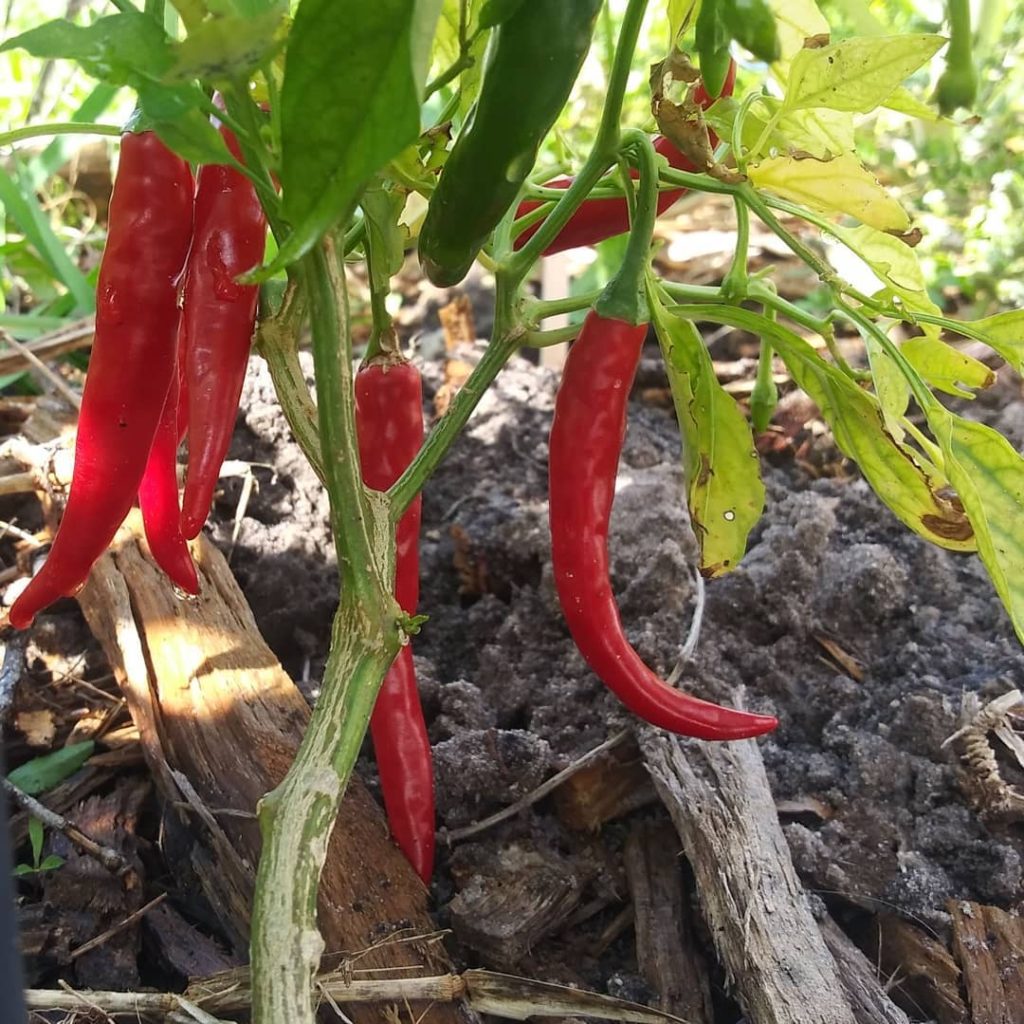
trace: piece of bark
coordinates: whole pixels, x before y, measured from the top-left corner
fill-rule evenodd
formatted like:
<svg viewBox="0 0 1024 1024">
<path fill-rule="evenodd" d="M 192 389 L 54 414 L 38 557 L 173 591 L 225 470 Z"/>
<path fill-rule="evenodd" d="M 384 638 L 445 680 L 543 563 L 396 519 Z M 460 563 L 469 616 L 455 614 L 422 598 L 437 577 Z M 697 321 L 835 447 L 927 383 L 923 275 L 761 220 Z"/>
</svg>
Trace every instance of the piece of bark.
<svg viewBox="0 0 1024 1024">
<path fill-rule="evenodd" d="M 877 916 L 867 955 L 878 965 L 883 977 L 895 979 L 892 989 L 893 998 L 916 1016 L 925 1015 L 941 1024 L 967 1024 L 970 1019 L 960 992 L 961 972 L 953 958 L 943 944 L 923 930 L 895 915 L 884 914 Z"/>
<path fill-rule="evenodd" d="M 859 1024 L 910 1024 L 906 1013 L 895 1004 L 883 988 L 875 967 L 832 918 L 826 915 L 819 924 L 823 937 L 839 968 L 840 978 L 855 1015 Z"/>
<path fill-rule="evenodd" d="M 166 967 L 187 979 L 216 974 L 241 965 L 241 959 L 226 952 L 212 939 L 188 923 L 174 907 L 165 902 L 151 910 L 143 920 L 144 931 L 158 958 Z"/>
<path fill-rule="evenodd" d="M 693 1024 L 712 1024 L 713 1012 L 706 963 L 695 942 L 680 863 L 680 841 L 674 829 L 667 823 L 644 822 L 632 830 L 625 847 L 625 870 L 632 897 L 637 959 L 641 973 L 652 988 L 659 993 L 658 1007 Z"/>
<path fill-rule="evenodd" d="M 17 911 L 18 936 L 26 984 L 32 985 L 70 963 L 70 952 L 72 941 L 70 920 L 56 909 L 40 903 L 18 905 Z"/>
<path fill-rule="evenodd" d="M 657 795 L 635 743 L 628 741 L 621 746 L 582 768 L 560 785 L 553 795 L 554 807 L 561 821 L 569 828 L 579 831 L 597 831 L 606 823 L 656 801 Z"/>
<path fill-rule="evenodd" d="M 643 730 L 641 746 L 657 788 L 670 813 L 695 874 L 698 894 L 715 946 L 746 1016 L 757 1024 L 855 1024 L 855 1016 L 841 984 L 837 967 L 825 944 L 795 870 L 778 820 L 760 753 L 754 740 L 719 744 L 681 739 L 666 733 Z"/>
<path fill-rule="evenodd" d="M 947 908 L 952 916 L 954 953 L 961 967 L 973 1024 L 1024 1024 L 1024 920 L 995 907 L 964 901 L 949 901 Z"/>
<path fill-rule="evenodd" d="M 504 970 L 514 969 L 540 940 L 556 931 L 579 904 L 583 884 L 569 864 L 534 851 L 512 846 L 503 852 L 500 873 L 474 873 L 449 905 L 452 927 L 460 941 L 478 951 L 488 964 Z"/>
<path fill-rule="evenodd" d="M 202 536 L 192 546 L 202 586 L 198 599 L 181 600 L 145 553 L 140 518 L 134 512 L 119 532 L 110 551 L 97 563 L 79 600 L 87 620 L 111 662 L 140 735 L 140 744 L 166 801 L 178 807 L 185 803 L 193 833 L 203 841 L 192 858 L 212 906 L 233 917 L 227 929 L 245 937 L 260 843 L 255 814 L 259 798 L 279 783 L 292 760 L 311 714 L 305 700 L 259 634 L 251 612 L 223 556 Z M 398 969 L 432 974 L 448 970 L 448 959 L 434 937 L 435 927 L 427 912 L 425 888 L 390 838 L 382 812 L 355 777 L 349 784 L 330 843 L 321 883 L 317 920 L 328 950 L 359 954 L 359 968 Z M 438 1006 L 430 1011 L 430 1022 L 457 1021 L 460 1012 L 451 1006 Z M 375 1014 L 353 1008 L 351 1016 L 356 1023 L 380 1019 Z"/>
<path fill-rule="evenodd" d="M 73 948 L 83 945 L 132 915 L 143 904 L 142 867 L 136 853 L 137 839 L 135 833 L 141 805 L 150 788 L 148 780 L 121 781 L 108 795 L 90 797 L 70 814 L 74 824 L 95 841 L 117 851 L 132 867 L 119 876 L 106 869 L 92 856 L 77 849 L 65 835 L 51 831 L 44 851 L 60 856 L 64 862 L 60 868 L 44 876 L 44 900 L 69 921 Z M 139 946 L 139 923 L 135 922 L 95 948 L 74 959 L 76 982 L 86 988 L 136 988 L 139 981 L 137 958 Z"/>
</svg>

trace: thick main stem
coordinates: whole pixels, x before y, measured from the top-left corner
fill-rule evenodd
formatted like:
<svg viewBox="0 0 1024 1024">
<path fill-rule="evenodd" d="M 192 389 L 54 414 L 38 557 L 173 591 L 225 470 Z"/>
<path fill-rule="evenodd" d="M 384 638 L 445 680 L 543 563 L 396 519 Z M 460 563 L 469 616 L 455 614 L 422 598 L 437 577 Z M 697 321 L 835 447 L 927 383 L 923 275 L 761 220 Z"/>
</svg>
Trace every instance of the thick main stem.
<svg viewBox="0 0 1024 1024">
<path fill-rule="evenodd" d="M 364 736 L 380 684 L 401 643 L 401 612 L 391 593 L 395 553 L 394 534 L 384 497 L 368 492 L 362 484 L 356 439 L 347 296 L 343 271 L 330 240 L 304 258 L 302 270 L 310 306 L 323 466 L 331 503 L 331 517 L 342 583 L 341 602 L 332 628 L 331 646 L 319 699 L 294 762 L 281 784 L 260 802 L 259 816 L 263 845 L 256 883 L 251 937 L 254 1024 L 314 1024 L 313 979 L 324 947 L 315 922 L 318 886 L 336 814 Z"/>
</svg>

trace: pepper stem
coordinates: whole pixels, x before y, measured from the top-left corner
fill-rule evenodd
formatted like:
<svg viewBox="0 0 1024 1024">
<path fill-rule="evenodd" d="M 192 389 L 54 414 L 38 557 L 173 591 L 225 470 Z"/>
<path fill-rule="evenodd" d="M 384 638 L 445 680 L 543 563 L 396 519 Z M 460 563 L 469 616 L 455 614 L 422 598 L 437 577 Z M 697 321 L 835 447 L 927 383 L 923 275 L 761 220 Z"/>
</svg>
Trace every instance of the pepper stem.
<svg viewBox="0 0 1024 1024">
<path fill-rule="evenodd" d="M 658 186 L 658 172 L 655 151 L 647 134 L 633 129 L 622 134 L 622 150 L 630 152 L 639 170 L 639 180 L 634 213 L 627 247 L 620 270 L 608 284 L 595 304 L 595 309 L 600 316 L 638 325 L 650 321 L 645 292 L 645 279 L 649 261 L 651 242 L 657 214 Z"/>
</svg>

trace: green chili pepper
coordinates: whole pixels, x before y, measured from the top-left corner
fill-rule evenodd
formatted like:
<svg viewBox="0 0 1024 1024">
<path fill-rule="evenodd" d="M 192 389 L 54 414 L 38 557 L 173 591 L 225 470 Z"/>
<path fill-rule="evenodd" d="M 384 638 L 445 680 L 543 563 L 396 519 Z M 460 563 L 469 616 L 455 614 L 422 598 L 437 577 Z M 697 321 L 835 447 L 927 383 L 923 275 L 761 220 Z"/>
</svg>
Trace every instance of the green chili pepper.
<svg viewBox="0 0 1024 1024">
<path fill-rule="evenodd" d="M 538 148 L 564 106 L 587 53 L 601 0 L 531 0 L 495 29 L 486 56 L 480 93 L 474 108 L 453 147 L 430 202 L 419 240 L 420 261 L 429 280 L 440 286 L 451 286 L 462 280 L 486 240 L 516 198 L 536 159 Z"/>
<path fill-rule="evenodd" d="M 756 57 L 768 63 L 772 63 L 780 58 L 781 51 L 774 13 L 764 0 L 720 0 L 720 9 L 721 17 L 733 38 Z"/>
<path fill-rule="evenodd" d="M 702 78 L 708 95 L 713 99 L 720 96 L 732 63 L 729 52 L 730 33 L 723 20 L 718 0 L 703 0 L 695 28 L 695 40 Z"/>
<path fill-rule="evenodd" d="M 942 114 L 948 116 L 958 108 L 971 108 L 976 98 L 978 83 L 977 75 L 973 62 L 969 0 L 947 0 L 947 14 L 950 30 L 950 41 L 946 56 L 946 69 L 938 81 L 934 97 Z"/>
</svg>

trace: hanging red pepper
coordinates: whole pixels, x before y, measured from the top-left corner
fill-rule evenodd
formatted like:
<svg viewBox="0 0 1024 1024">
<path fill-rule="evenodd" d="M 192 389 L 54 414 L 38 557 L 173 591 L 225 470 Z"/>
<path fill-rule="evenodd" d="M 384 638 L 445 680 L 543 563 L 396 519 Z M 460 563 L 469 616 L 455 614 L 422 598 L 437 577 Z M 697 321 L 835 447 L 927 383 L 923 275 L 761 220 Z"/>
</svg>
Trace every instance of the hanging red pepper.
<svg viewBox="0 0 1024 1024">
<path fill-rule="evenodd" d="M 370 727 L 386 810 L 394 839 L 423 881 L 428 883 L 433 869 L 435 838 L 434 790 L 431 751 L 418 692 L 410 644 L 403 646 L 385 677 L 371 717 Z M 355 381 L 357 430 L 363 481 L 371 489 L 384 491 L 394 484 L 420 449 L 423 439 L 422 385 L 418 370 L 400 357 L 388 356 L 360 370 Z M 415 614 L 419 593 L 419 543 L 421 500 L 418 496 L 401 517 L 397 530 L 395 598 L 408 615 Z"/>
<path fill-rule="evenodd" d="M 646 304 L 641 292 L 656 211 L 653 154 L 639 146 L 642 171 L 636 216 L 622 268 L 585 319 L 581 333 L 570 349 L 557 396 L 549 450 L 549 510 L 555 583 L 563 612 L 578 649 L 599 677 L 631 711 L 655 726 L 683 735 L 719 740 L 752 737 L 775 728 L 776 718 L 720 707 L 671 688 L 646 666 L 626 638 L 610 583 L 607 538 L 618 462 L 625 431 L 628 397 L 648 329 Z"/>
<path fill-rule="evenodd" d="M 104 552 L 135 500 L 174 374 L 178 317 L 177 292 L 192 236 L 193 186 L 188 164 L 168 150 L 152 131 L 123 134 L 119 165 L 110 204 L 108 235 L 98 278 L 95 332 L 76 439 L 74 474 L 64 515 L 45 565 L 10 609 L 10 622 L 19 629 L 30 625 L 36 613 L 61 597 L 74 594 L 83 584 L 95 560 Z"/>
<path fill-rule="evenodd" d="M 139 501 L 146 537 L 154 560 L 175 584 L 190 594 L 197 594 L 199 589 L 196 569 L 181 530 L 177 467 L 177 453 L 183 431 L 179 419 L 182 365 L 184 357 L 184 332 L 179 330 L 176 366 L 139 490 Z"/>
<path fill-rule="evenodd" d="M 623 234 L 629 230 L 629 215 L 625 197 L 586 199 L 572 216 L 552 243 L 544 250 L 543 255 L 548 256 L 571 248 L 594 245 L 608 238 Z M 675 169 L 690 172 L 701 171 L 664 136 L 654 138 L 654 148 Z M 686 193 L 686 189 L 659 191 L 657 205 L 658 215 L 662 214 Z M 701 109 L 706 109 L 714 102 L 705 89 L 703 83 L 699 83 L 694 94 L 694 100 Z M 522 231 L 516 238 L 513 248 L 520 249 L 541 226 L 541 220 Z M 722 92 L 722 96 L 731 96 L 735 85 L 736 65 L 732 62 Z M 544 204 L 542 200 L 523 200 L 518 207 L 517 217 L 521 217 Z M 547 188 L 566 189 L 572 184 L 573 178 L 563 176 L 544 183 Z M 709 131 L 710 145 L 717 146 L 717 136 Z"/>
<path fill-rule="evenodd" d="M 186 339 L 185 377 L 187 394 L 189 453 L 181 517 L 182 533 L 189 539 L 196 537 L 207 519 L 221 467 L 231 442 L 250 350 L 256 314 L 258 286 L 237 284 L 235 278 L 263 261 L 267 222 L 253 185 L 242 173 L 228 165 L 206 165 L 199 170 L 196 195 L 194 239 L 186 274 L 182 315 Z M 232 154 L 241 161 L 240 150 L 232 132 L 222 125 L 221 133 Z"/>
</svg>

